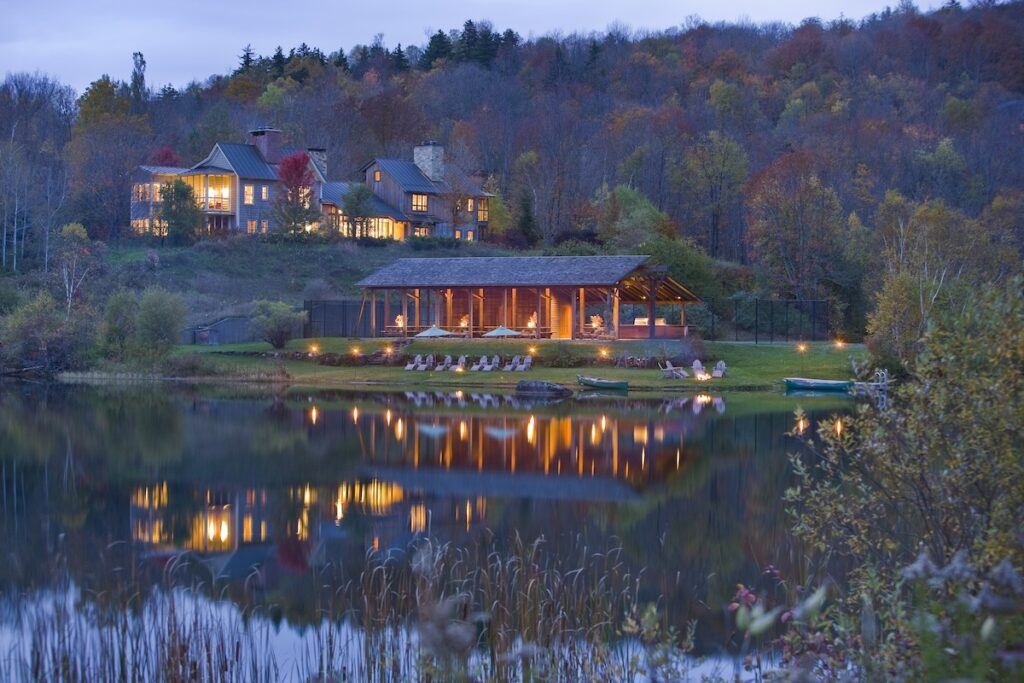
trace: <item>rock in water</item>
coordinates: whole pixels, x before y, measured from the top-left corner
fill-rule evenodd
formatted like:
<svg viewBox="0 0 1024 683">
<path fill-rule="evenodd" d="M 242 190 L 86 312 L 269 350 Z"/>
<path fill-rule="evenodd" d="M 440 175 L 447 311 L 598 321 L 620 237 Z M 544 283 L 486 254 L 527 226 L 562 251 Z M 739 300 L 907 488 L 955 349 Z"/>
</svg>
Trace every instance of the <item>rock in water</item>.
<svg viewBox="0 0 1024 683">
<path fill-rule="evenodd" d="M 571 389 L 561 384 L 546 381 L 532 380 L 522 380 L 517 383 L 516 388 L 516 393 L 552 397 L 565 397 L 573 395 Z"/>
</svg>

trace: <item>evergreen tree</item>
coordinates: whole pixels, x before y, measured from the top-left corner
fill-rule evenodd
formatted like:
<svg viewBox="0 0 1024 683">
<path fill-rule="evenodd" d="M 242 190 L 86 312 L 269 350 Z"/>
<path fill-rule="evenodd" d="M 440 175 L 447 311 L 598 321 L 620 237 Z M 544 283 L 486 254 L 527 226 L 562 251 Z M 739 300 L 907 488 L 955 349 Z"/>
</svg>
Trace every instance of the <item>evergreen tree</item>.
<svg viewBox="0 0 1024 683">
<path fill-rule="evenodd" d="M 337 52 L 332 55 L 332 64 L 336 67 L 347 73 L 350 72 L 350 66 L 344 48 L 340 48 Z"/>
<path fill-rule="evenodd" d="M 201 232 L 203 217 L 202 211 L 197 204 L 191 187 L 180 179 L 176 179 L 171 183 L 163 186 L 161 193 L 161 203 L 159 209 L 159 219 L 165 224 L 167 238 L 170 243 L 176 245 L 184 245 L 191 244 Z"/>
<path fill-rule="evenodd" d="M 278 78 L 282 77 L 287 63 L 287 59 L 284 54 L 281 46 L 278 46 L 272 57 L 272 75 L 274 78 Z"/>
<path fill-rule="evenodd" d="M 448 59 L 452 56 L 452 43 L 449 37 L 442 31 L 438 30 L 429 40 L 428 44 L 419 61 L 419 69 L 428 70 L 432 68 L 436 61 Z"/>
<path fill-rule="evenodd" d="M 479 55 L 479 34 L 475 24 L 472 20 L 467 20 L 464 25 L 463 30 L 453 52 L 457 61 L 474 61 Z"/>
<path fill-rule="evenodd" d="M 397 72 L 402 72 L 407 71 L 410 67 L 409 61 L 400 43 L 399 43 L 390 55 L 393 68 Z"/>
<path fill-rule="evenodd" d="M 529 247 L 535 246 L 540 241 L 541 237 L 533 211 L 533 202 L 528 188 L 522 188 L 519 193 L 518 202 L 518 209 L 516 219 L 516 229 L 519 234 L 519 239 L 524 246 Z"/>
<path fill-rule="evenodd" d="M 247 44 L 243 50 L 243 52 L 240 56 L 240 63 L 239 68 L 235 73 L 248 71 L 253 67 L 255 58 L 255 53 L 250 44 Z"/>
<path fill-rule="evenodd" d="M 131 102 L 131 109 L 132 113 L 141 113 L 144 111 L 148 93 L 146 86 L 145 79 L 146 62 L 142 52 L 135 52 L 132 57 L 133 61 L 133 69 L 129 87 L 129 91 Z"/>
</svg>

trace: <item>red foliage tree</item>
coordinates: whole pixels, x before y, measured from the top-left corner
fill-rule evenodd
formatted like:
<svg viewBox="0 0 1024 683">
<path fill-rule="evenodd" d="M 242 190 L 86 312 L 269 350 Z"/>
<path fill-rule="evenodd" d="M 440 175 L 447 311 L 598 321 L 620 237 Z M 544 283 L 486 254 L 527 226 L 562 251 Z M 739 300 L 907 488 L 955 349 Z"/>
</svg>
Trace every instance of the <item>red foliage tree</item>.
<svg viewBox="0 0 1024 683">
<path fill-rule="evenodd" d="M 182 162 L 181 158 L 173 148 L 169 145 L 165 145 L 155 149 L 150 158 L 150 163 L 160 166 L 167 166 L 176 167 L 181 166 Z"/>
<path fill-rule="evenodd" d="M 319 220 L 319 212 L 312 202 L 312 187 L 315 179 L 311 166 L 309 155 L 305 152 L 297 152 L 283 158 L 278 165 L 277 172 L 282 191 L 278 193 L 274 209 L 276 221 L 281 230 L 291 233 L 297 233 L 308 228 Z"/>
</svg>

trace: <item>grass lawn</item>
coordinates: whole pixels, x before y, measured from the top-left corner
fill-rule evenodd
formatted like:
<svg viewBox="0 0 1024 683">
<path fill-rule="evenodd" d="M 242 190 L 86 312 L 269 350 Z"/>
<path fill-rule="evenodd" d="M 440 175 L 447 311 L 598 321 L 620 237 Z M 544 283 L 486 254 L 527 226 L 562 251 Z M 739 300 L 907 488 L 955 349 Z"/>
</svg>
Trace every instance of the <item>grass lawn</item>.
<svg viewBox="0 0 1024 683">
<path fill-rule="evenodd" d="M 706 366 L 723 359 L 728 367 L 728 377 L 703 382 L 692 379 L 662 379 L 659 370 L 617 368 L 610 365 L 559 368 L 543 366 L 544 354 L 554 353 L 555 344 L 563 348 L 559 352 L 597 360 L 605 350 L 609 357 L 638 352 L 647 342 L 594 343 L 509 340 L 419 340 L 401 350 L 403 355 L 426 354 L 479 357 L 484 354 L 506 357 L 524 353 L 532 346 L 541 365 L 526 373 L 408 372 L 401 367 L 365 366 L 333 367 L 302 360 L 283 361 L 238 353 L 271 350 L 264 342 L 216 347 L 180 347 L 178 353 L 198 352 L 225 378 L 243 378 L 269 374 L 282 365 L 293 384 L 336 386 L 370 384 L 420 389 L 474 387 L 508 388 L 525 378 L 575 384 L 577 374 L 584 374 L 629 382 L 632 390 L 657 392 L 772 389 L 779 388 L 783 377 L 800 376 L 828 379 L 847 379 L 851 377 L 851 357 L 862 359 L 867 355 L 862 345 L 849 345 L 839 348 L 830 343 L 808 343 L 802 352 L 795 343 L 761 344 L 726 342 L 706 342 Z M 357 340 L 333 338 L 294 340 L 288 347 L 292 350 L 306 350 L 315 345 L 320 352 L 347 353 L 370 353 L 391 343 L 386 340 Z"/>
</svg>

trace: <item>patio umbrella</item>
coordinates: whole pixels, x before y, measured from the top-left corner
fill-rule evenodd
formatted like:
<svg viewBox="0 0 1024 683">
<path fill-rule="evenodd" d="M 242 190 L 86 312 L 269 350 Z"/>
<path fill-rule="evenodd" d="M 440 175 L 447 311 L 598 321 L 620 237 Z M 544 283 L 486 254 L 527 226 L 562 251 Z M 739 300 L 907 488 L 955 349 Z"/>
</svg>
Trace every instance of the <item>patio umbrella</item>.
<svg viewBox="0 0 1024 683">
<path fill-rule="evenodd" d="M 483 337 L 489 337 L 493 338 L 500 337 L 512 337 L 521 336 L 520 332 L 511 329 L 504 326 L 500 326 L 483 334 Z"/>
<path fill-rule="evenodd" d="M 414 336 L 419 338 L 426 337 L 441 337 L 450 336 L 453 334 L 446 330 L 440 328 L 435 325 L 434 324 Z"/>
</svg>

